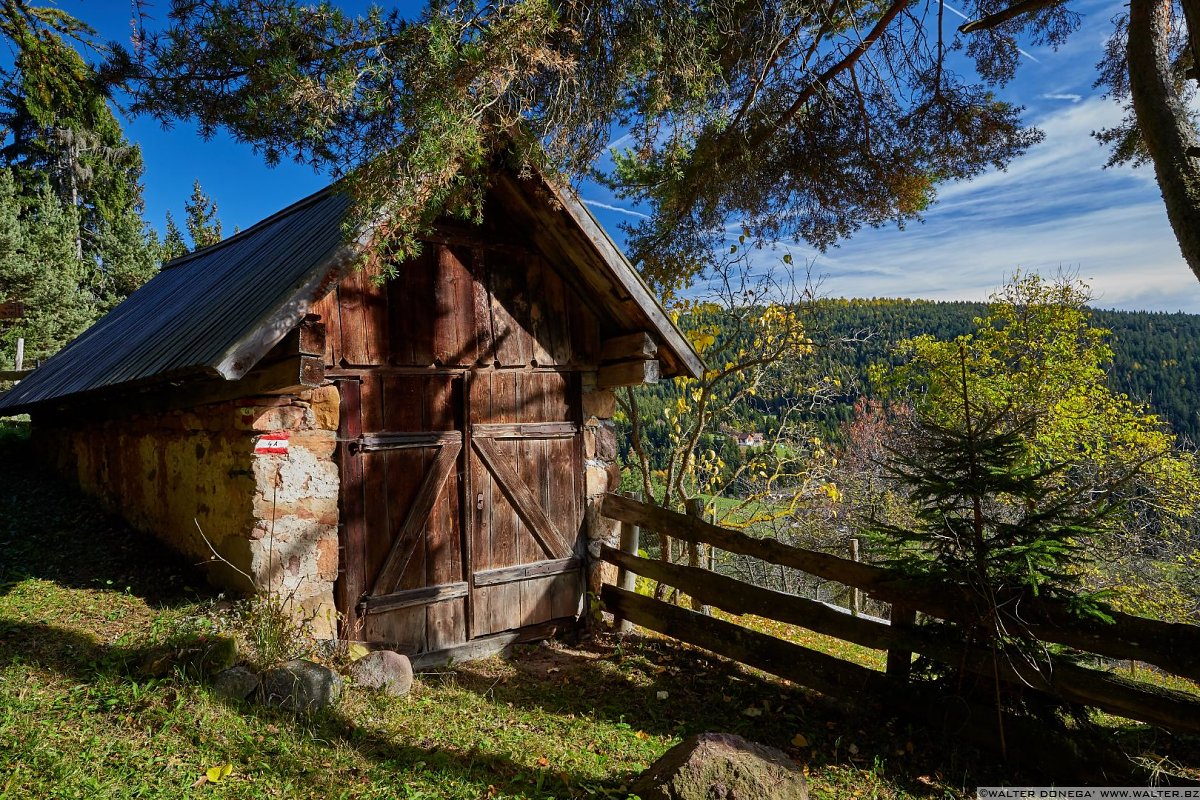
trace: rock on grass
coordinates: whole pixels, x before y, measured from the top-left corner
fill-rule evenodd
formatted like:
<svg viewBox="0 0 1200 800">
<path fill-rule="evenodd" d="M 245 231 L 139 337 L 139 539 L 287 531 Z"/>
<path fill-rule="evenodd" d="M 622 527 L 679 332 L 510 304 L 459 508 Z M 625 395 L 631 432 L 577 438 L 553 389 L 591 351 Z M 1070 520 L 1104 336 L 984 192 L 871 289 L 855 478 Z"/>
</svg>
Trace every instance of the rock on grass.
<svg viewBox="0 0 1200 800">
<path fill-rule="evenodd" d="M 321 710 L 337 702 L 341 697 L 343 682 L 340 676 L 331 669 L 307 660 L 295 659 L 280 667 L 266 671 L 261 676 L 258 695 L 261 702 L 291 711 L 309 713 Z"/>
<path fill-rule="evenodd" d="M 783 752 L 727 733 L 704 733 L 687 738 L 667 752 L 638 778 L 631 788 L 634 793 L 643 800 L 808 800 L 807 784 L 802 770 Z"/>
</svg>

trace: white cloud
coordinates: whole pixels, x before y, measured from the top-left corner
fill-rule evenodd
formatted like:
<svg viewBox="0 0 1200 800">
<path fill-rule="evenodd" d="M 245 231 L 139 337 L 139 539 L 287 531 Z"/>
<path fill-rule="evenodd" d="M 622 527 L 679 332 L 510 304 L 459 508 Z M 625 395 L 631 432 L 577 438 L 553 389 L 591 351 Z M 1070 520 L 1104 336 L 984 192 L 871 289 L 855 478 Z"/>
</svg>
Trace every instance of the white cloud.
<svg viewBox="0 0 1200 800">
<path fill-rule="evenodd" d="M 929 211 L 923 224 L 911 224 L 903 231 L 894 228 L 862 231 L 840 247 L 816 256 L 815 274 L 824 275 L 824 293 L 833 296 L 897 296 L 933 299 L 985 299 L 1017 268 L 1051 275 L 1064 270 L 1090 283 L 1098 306 L 1200 312 L 1200 285 L 1182 260 L 1150 170 L 1102 169 L 1107 153 L 1088 134 L 1118 119 L 1121 110 L 1097 96 L 1064 107 L 1035 121 L 1047 133 L 1044 141 L 1004 170 L 942 188 L 941 201 Z M 805 248 L 791 248 L 798 264 L 815 254 Z M 778 259 L 767 252 L 761 258 Z"/>
<path fill-rule="evenodd" d="M 1067 102 L 1078 103 L 1082 100 L 1082 95 L 1075 93 L 1045 93 L 1038 96 L 1041 99 L 1069 101 Z"/>
</svg>

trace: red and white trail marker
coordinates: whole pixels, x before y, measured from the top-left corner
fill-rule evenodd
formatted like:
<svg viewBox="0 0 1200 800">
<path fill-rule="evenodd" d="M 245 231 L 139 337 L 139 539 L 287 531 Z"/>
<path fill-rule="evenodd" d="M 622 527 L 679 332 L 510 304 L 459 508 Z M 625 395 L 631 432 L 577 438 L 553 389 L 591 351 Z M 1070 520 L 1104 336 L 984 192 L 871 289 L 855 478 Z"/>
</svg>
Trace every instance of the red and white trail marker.
<svg viewBox="0 0 1200 800">
<path fill-rule="evenodd" d="M 254 450 L 254 455 L 288 455 L 289 451 L 289 438 L 290 434 L 286 432 L 264 434 L 257 439 Z"/>
</svg>

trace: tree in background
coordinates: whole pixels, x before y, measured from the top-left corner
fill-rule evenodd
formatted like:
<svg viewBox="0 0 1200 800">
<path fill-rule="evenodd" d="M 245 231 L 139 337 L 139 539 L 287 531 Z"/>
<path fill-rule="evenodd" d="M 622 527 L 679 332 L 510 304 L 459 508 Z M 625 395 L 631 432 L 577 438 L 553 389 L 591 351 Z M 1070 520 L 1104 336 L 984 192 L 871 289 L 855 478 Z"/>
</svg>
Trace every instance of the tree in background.
<svg viewBox="0 0 1200 800">
<path fill-rule="evenodd" d="M 447 209 L 471 218 L 481 213 L 484 167 L 515 145 L 515 161 L 572 177 L 593 174 L 617 127 L 626 135 L 605 178 L 621 196 L 645 205 L 652 217 L 630 229 L 631 251 L 645 274 L 660 288 L 677 287 L 715 264 L 713 245 L 723 243 L 728 219 L 744 221 L 754 242 L 796 237 L 826 247 L 862 227 L 912 220 L 934 200 L 936 184 L 1004 165 L 1038 139 L 1039 133 L 1021 127 L 1017 108 L 996 98 L 989 88 L 1011 78 L 1018 58 L 1016 38 L 1007 32 L 962 40 L 942 23 L 938 3 L 909 0 L 867 5 L 822 2 L 702 3 L 552 2 L 432 3 L 412 22 L 377 9 L 355 19 L 329 4 L 291 0 L 174 1 L 165 30 L 139 33 L 137 52 L 118 54 L 112 70 L 132 77 L 138 109 L 164 120 L 195 119 L 204 134 L 222 127 L 258 148 L 270 163 L 291 157 L 344 175 L 351 174 L 361 219 L 384 213 L 392 224 L 378 244 L 384 255 L 404 255 L 417 247 L 415 233 Z M 1050 5 L 1018 26 L 1040 40 L 1058 43 L 1075 24 L 1067 8 Z M 963 43 L 977 70 L 973 77 L 947 66 L 948 53 Z"/>
<path fill-rule="evenodd" d="M 5 201 L 14 205 L 24 232 L 1 271 L 0 299 L 22 301 L 26 316 L 6 329 L 5 341 L 25 337 L 30 358 L 50 355 L 151 276 L 158 265 L 157 239 L 142 220 L 142 161 L 139 149 L 127 141 L 109 106 L 104 80 L 71 44 L 91 49 L 94 30 L 56 8 L 31 6 L 22 0 L 0 1 L 0 35 L 8 39 L 14 51 L 12 66 L 3 70 L 3 87 L 0 91 L 0 121 L 10 134 L 0 156 L 10 187 Z M 70 248 L 63 252 L 55 237 L 62 237 Z M 60 205 L 57 213 L 48 206 L 52 201 Z"/>
<path fill-rule="evenodd" d="M 190 252 L 188 245 L 172 214 L 169 210 L 166 215 L 165 231 L 162 243 L 160 247 L 161 259 L 164 264 L 176 258 L 183 256 Z"/>
<path fill-rule="evenodd" d="M 920 423 L 912 452 L 900 448 L 894 477 L 914 491 L 921 513 L 941 515 L 945 512 L 935 499 L 934 475 L 945 481 L 998 474 L 1014 484 L 989 488 L 1008 498 L 994 504 L 1012 517 L 1008 522 L 1039 539 L 1037 514 L 1062 511 L 1066 519 L 1081 519 L 1077 531 L 1064 524 L 1059 533 L 1041 539 L 1058 547 L 1073 576 L 1094 589 L 1112 589 L 1134 606 L 1159 567 L 1196 548 L 1178 524 L 1196 510 L 1200 479 L 1194 455 L 1176 450 L 1174 438 L 1157 417 L 1107 386 L 1106 371 L 1112 361 L 1104 330 L 1089 325 L 1086 285 L 1063 279 L 1050 283 L 1034 275 L 1019 275 L 993 299 L 987 316 L 977 321 L 976 331 L 949 342 L 922 335 L 900 345 L 908 361 L 886 378 L 895 395 L 910 399 Z M 961 486 L 947 484 L 948 497 L 969 498 Z M 994 458 L 990 467 L 972 467 L 968 459 Z M 911 543 L 896 526 L 881 526 L 896 538 Z M 956 436 L 959 446 L 940 459 L 934 450 L 953 446 Z M 1012 544 L 1005 554 L 1017 558 L 1023 546 Z M 1086 545 L 1087 559 L 1066 557 Z M 927 515 L 923 530 L 928 534 L 934 523 Z M 1031 577 L 1037 574 L 1036 563 L 1030 562 Z"/>
<path fill-rule="evenodd" d="M 795 540 L 796 520 L 828 509 L 828 493 L 836 489 L 825 479 L 831 463 L 828 447 L 817 435 L 810 412 L 836 390 L 835 378 L 815 372 L 814 346 L 802 319 L 812 300 L 808 287 L 796 288 L 787 280 L 777 282 L 772 271 L 751 281 L 743 263 L 746 255 L 735 248 L 721 269 L 724 277 L 704 300 L 676 300 L 671 312 L 709 367 L 701 377 L 675 379 L 668 388 L 657 386 L 629 388 L 621 395 L 616 422 L 626 435 L 624 488 L 639 491 L 648 502 L 681 510 L 689 500 L 701 499 L 705 514 L 726 527 L 788 533 L 787 540 Z M 703 548 L 674 542 L 667 536 L 650 535 L 645 546 L 664 560 L 708 564 Z M 763 564 L 723 553 L 715 568 L 763 585 L 779 585 L 774 577 L 758 574 Z M 760 444 L 739 447 L 734 437 L 751 432 L 761 434 Z"/>
<path fill-rule="evenodd" d="M 217 215 L 217 204 L 203 192 L 198 178 L 194 183 L 191 197 L 185 204 L 186 226 L 193 245 L 193 250 L 198 250 L 220 242 L 222 238 L 222 224 Z"/>
<path fill-rule="evenodd" d="M 22 298 L 24 316 L 3 332 L 5 345 L 14 345 L 18 336 L 26 339 L 26 357 L 31 361 L 51 355 L 95 320 L 98 310 L 98 299 L 87 288 L 90 275 L 86 264 L 78 258 L 75 248 L 75 234 L 79 225 L 75 209 L 60 203 L 53 190 L 46 186 L 32 198 L 21 197 L 17 192 L 16 182 L 8 169 L 0 169 L 0 288 L 11 297 Z"/>
</svg>

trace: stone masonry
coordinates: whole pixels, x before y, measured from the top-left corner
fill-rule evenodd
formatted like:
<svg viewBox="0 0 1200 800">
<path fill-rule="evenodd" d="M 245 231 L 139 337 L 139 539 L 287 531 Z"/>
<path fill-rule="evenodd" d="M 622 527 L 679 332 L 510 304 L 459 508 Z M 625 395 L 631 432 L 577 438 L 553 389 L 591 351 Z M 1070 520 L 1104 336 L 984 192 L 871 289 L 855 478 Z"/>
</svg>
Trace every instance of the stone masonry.
<svg viewBox="0 0 1200 800">
<path fill-rule="evenodd" d="M 615 583 L 616 567 L 598 560 L 601 542 L 618 547 L 619 529 L 617 523 L 600 515 L 598 510 L 599 502 L 605 493 L 616 491 L 620 484 L 620 473 L 617 457 L 616 431 L 612 419 L 615 413 L 616 398 L 612 389 L 595 389 L 593 373 L 584 375 L 582 402 L 584 425 L 583 431 L 586 472 L 588 558 L 588 592 L 594 597 L 598 595 L 602 582 Z"/>
<path fill-rule="evenodd" d="M 53 465 L 134 525 L 205 565 L 212 584 L 239 594 L 271 591 L 284 599 L 295 617 L 310 620 L 314 635 L 331 638 L 337 629 L 333 589 L 338 570 L 339 473 L 334 458 L 340 399 L 333 385 L 291 395 L 253 397 L 192 408 L 105 421 L 38 424 L 35 428 L 38 445 Z"/>
</svg>

